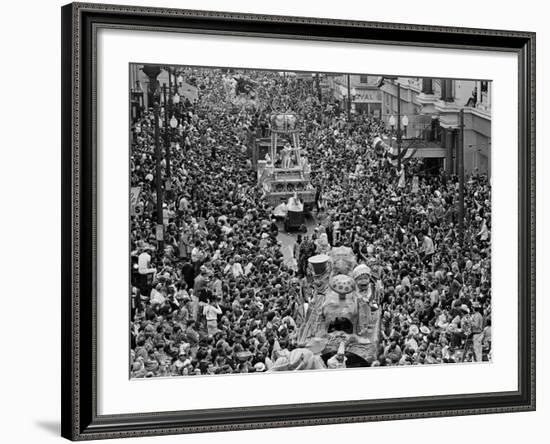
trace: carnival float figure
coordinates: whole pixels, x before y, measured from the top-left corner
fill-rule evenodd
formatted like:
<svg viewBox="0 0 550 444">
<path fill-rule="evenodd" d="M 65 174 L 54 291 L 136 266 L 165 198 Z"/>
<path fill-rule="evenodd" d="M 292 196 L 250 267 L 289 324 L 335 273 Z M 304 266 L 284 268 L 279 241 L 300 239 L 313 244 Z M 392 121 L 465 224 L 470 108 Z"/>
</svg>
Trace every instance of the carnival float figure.
<svg viewBox="0 0 550 444">
<path fill-rule="evenodd" d="M 370 267 L 364 264 L 359 264 L 353 271 L 352 275 L 357 285 L 357 290 L 359 295 L 368 302 L 369 305 L 372 310 L 378 310 L 378 297 L 381 284 L 380 280 L 374 278 Z"/>
<path fill-rule="evenodd" d="M 281 159 L 282 168 L 287 169 L 291 167 L 292 163 L 291 155 L 293 150 L 290 144 L 291 143 L 286 143 L 283 148 L 280 155 Z"/>
<path fill-rule="evenodd" d="M 271 359 L 268 363 L 268 371 L 310 370 L 315 370 L 327 368 L 320 354 L 325 348 L 327 339 L 313 338 L 302 347 L 295 348 L 291 351 L 281 348 L 277 340 L 273 348 Z"/>
<path fill-rule="evenodd" d="M 331 250 L 329 254 L 316 255 L 309 259 L 309 273 L 306 293 L 310 301 L 304 322 L 298 333 L 298 344 L 307 344 L 313 341 L 325 341 L 325 345 L 320 354 L 330 368 L 369 366 L 376 358 L 379 327 L 379 311 L 376 304 L 379 283 L 373 278 L 371 268 L 364 264 L 358 265 L 353 251 L 348 247 L 338 247 Z"/>
</svg>

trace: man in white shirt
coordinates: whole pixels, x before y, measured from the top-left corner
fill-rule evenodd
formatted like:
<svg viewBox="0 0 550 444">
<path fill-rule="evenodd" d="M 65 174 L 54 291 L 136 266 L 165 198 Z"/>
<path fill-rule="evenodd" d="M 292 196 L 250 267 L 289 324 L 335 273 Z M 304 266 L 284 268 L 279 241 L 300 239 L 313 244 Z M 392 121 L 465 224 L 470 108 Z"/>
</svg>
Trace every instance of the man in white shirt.
<svg viewBox="0 0 550 444">
<path fill-rule="evenodd" d="M 432 256 L 434 255 L 435 251 L 433 240 L 423 232 L 419 232 L 418 237 L 420 244 L 420 254 L 423 262 L 427 265 L 431 263 Z"/>
<path fill-rule="evenodd" d="M 232 265 L 232 272 L 234 277 L 237 278 L 244 275 L 244 271 L 241 264 L 237 260 L 239 259 L 235 259 L 234 263 Z"/>
<path fill-rule="evenodd" d="M 143 252 L 138 256 L 138 273 L 142 275 L 155 274 L 157 270 L 153 267 L 151 267 L 151 261 L 152 259 L 150 254 L 151 250 L 151 247 L 145 247 Z"/>
</svg>

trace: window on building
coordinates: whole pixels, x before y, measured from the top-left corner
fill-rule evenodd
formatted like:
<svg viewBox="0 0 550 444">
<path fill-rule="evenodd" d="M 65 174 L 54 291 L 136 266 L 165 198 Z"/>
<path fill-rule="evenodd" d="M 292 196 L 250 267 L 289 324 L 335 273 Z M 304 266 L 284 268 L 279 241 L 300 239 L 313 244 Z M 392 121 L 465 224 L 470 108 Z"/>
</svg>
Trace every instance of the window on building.
<svg viewBox="0 0 550 444">
<path fill-rule="evenodd" d="M 488 90 L 488 81 L 481 81 L 481 92 L 487 92 Z"/>
<path fill-rule="evenodd" d="M 433 94 L 433 88 L 432 79 L 430 78 L 423 78 L 422 81 L 422 93 L 427 94 Z"/>
<path fill-rule="evenodd" d="M 453 80 L 451 79 L 441 79 L 441 100 L 448 102 L 452 102 L 454 101 Z"/>
<path fill-rule="evenodd" d="M 368 77 L 370 76 L 364 75 L 360 75 L 360 83 L 368 84 L 369 82 Z"/>
</svg>

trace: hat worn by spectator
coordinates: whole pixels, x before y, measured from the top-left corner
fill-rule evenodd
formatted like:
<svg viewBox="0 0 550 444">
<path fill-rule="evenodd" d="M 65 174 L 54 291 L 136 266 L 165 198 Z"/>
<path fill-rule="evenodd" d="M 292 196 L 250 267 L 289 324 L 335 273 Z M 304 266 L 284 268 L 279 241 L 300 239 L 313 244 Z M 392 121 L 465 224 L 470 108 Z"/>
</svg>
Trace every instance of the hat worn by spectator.
<svg viewBox="0 0 550 444">
<path fill-rule="evenodd" d="M 425 335 L 427 335 L 431 332 L 430 331 L 429 327 L 428 327 L 424 325 L 420 327 L 420 332 Z"/>
</svg>

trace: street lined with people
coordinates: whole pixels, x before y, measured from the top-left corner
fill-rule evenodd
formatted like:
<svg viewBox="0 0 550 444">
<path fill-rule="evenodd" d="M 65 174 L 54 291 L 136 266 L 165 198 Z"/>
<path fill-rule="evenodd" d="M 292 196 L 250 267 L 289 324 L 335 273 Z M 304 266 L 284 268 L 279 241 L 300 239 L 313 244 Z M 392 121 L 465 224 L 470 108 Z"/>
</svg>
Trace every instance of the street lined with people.
<svg viewBox="0 0 550 444">
<path fill-rule="evenodd" d="M 441 171 L 427 171 L 420 159 L 409 159 L 399 170 L 375 146 L 375 139 L 390 137 L 390 131 L 379 117 L 357 114 L 351 119 L 340 105 L 325 99 L 311 84 L 276 72 L 177 67 L 174 74 L 198 89 L 196 101 L 183 100 L 171 109 L 177 121 L 175 128 L 161 128 L 158 135 L 163 152 L 159 162 L 154 108 L 145 109 L 132 121 L 131 186 L 140 190 L 131 217 L 132 283 L 130 376 L 147 377 L 262 372 L 289 369 L 346 368 L 347 357 L 342 349 L 328 357 L 317 354 L 318 343 L 300 343 L 298 334 L 313 300 L 307 289 L 312 277 L 310 257 L 330 254 L 333 248 L 349 246 L 361 267 L 354 278 L 379 316 L 379 339 L 373 366 L 410 365 L 490 361 L 491 357 L 491 191 L 488 176 L 474 173 L 466 178 L 464 194 L 464 229 L 460 230 L 458 204 L 458 178 Z M 251 140 L 270 134 L 270 115 L 291 112 L 299 117 L 300 135 L 311 181 L 315 189 L 315 203 L 299 233 L 286 233 L 274 215 L 251 161 Z M 290 147 L 284 144 L 280 159 L 268 159 L 289 166 Z M 167 161 L 164 137 L 173 145 Z M 161 121 L 169 108 L 160 107 Z M 157 214 L 161 198 L 162 218 Z"/>
</svg>

